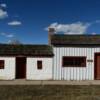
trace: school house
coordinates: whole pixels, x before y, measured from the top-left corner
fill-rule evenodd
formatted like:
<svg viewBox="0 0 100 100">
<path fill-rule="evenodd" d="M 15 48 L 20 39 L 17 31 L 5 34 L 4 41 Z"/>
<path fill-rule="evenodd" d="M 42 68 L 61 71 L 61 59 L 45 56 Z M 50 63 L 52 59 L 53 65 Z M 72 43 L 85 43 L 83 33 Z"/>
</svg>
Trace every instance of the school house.
<svg viewBox="0 0 100 100">
<path fill-rule="evenodd" d="M 70 35 L 60 34 L 56 34 L 54 29 L 50 27 L 49 32 L 48 38 L 49 42 L 48 45 L 44 44 L 45 45 L 40 45 L 20 44 L 0 44 L 0 80 L 13 80 L 17 79 L 36 80 L 99 80 L 100 78 L 100 35 Z"/>
</svg>

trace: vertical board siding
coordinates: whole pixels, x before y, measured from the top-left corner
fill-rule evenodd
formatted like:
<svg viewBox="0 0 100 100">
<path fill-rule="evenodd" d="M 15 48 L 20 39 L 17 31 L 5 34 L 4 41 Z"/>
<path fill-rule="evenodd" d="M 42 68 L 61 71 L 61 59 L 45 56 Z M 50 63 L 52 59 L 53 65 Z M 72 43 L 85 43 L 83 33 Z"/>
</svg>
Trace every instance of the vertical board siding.
<svg viewBox="0 0 100 100">
<path fill-rule="evenodd" d="M 56 80 L 94 80 L 94 55 L 96 52 L 100 52 L 100 48 L 90 48 L 84 47 L 86 48 L 79 47 L 81 48 L 77 47 L 53 47 L 54 54 L 55 56 L 54 55 L 53 68 L 53 79 Z M 86 67 L 73 67 L 75 66 L 71 67 L 70 66 L 68 67 L 62 67 L 62 57 L 64 56 L 86 56 Z M 93 62 L 87 62 L 87 60 L 93 60 Z"/>
</svg>

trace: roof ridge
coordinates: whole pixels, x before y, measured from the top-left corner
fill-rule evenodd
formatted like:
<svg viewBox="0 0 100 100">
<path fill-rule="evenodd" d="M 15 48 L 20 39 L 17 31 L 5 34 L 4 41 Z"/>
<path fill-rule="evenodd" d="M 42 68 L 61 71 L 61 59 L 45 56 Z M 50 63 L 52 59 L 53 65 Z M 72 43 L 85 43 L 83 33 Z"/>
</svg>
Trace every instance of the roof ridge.
<svg viewBox="0 0 100 100">
<path fill-rule="evenodd" d="M 65 36 L 63 35 L 68 36 L 100 36 L 100 34 L 93 34 L 95 35 L 89 34 L 52 34 L 54 35 L 58 36 L 56 35 L 60 36 L 62 35 Z"/>
<path fill-rule="evenodd" d="M 47 44 L 0 44 L 1 45 L 6 45 L 19 46 L 51 46 Z"/>
</svg>

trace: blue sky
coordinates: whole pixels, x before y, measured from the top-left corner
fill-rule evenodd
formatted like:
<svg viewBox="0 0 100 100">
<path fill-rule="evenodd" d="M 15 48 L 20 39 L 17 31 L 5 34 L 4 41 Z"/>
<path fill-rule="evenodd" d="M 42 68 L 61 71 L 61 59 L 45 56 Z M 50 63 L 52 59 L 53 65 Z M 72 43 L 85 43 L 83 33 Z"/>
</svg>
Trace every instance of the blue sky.
<svg viewBox="0 0 100 100">
<path fill-rule="evenodd" d="M 2 43 L 6 43 L 11 40 L 16 39 L 22 42 L 22 43 L 31 44 L 41 44 L 48 43 L 48 34 L 47 29 L 48 27 L 52 27 L 55 28 L 56 32 L 60 33 L 69 34 L 99 34 L 100 32 L 100 0 L 0 0 L 0 42 Z"/>
</svg>

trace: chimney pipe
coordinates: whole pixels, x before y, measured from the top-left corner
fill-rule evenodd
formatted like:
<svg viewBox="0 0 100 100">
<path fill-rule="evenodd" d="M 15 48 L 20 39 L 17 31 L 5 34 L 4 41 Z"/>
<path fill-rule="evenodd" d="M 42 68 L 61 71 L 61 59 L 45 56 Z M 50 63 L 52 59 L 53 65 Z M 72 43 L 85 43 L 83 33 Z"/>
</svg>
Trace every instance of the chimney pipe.
<svg viewBox="0 0 100 100">
<path fill-rule="evenodd" d="M 54 33 L 55 35 L 55 29 L 53 28 L 49 28 L 48 33 L 48 41 L 50 46 L 51 44 L 51 37 Z"/>
</svg>

